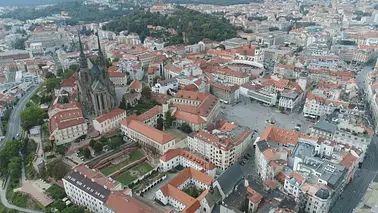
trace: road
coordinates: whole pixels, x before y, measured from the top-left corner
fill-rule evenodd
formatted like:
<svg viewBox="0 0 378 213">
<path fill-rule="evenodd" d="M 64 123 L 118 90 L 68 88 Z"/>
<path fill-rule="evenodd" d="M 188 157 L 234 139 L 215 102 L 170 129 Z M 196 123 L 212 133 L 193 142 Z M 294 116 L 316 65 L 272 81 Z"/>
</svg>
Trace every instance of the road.
<svg viewBox="0 0 378 213">
<path fill-rule="evenodd" d="M 10 119 L 8 123 L 8 130 L 6 133 L 5 139 L 1 142 L 0 143 L 0 149 L 1 149 L 6 140 L 11 140 L 19 134 L 21 133 L 21 128 L 20 113 L 25 109 L 26 105 L 29 100 L 37 90 L 39 86 L 37 86 L 30 91 L 24 96 L 19 100 L 18 104 L 14 107 L 10 116 Z M 31 209 L 23 208 L 10 204 L 6 198 L 6 190 L 8 186 L 9 180 L 9 178 L 4 189 L 0 186 L 0 198 L 2 204 L 6 207 L 10 209 L 14 209 L 20 212 L 35 213 L 43 213 L 40 211 L 36 211 Z"/>
<path fill-rule="evenodd" d="M 376 163 L 378 159 L 378 138 L 375 134 L 367 151 L 367 157 L 364 161 L 362 165 L 361 169 L 357 170 L 354 178 L 351 183 L 347 185 L 340 199 L 334 205 L 330 212 L 333 213 L 351 213 L 357 206 L 363 198 L 366 191 L 369 185 L 374 178 L 377 174 L 378 170 L 378 164 Z M 358 87 L 364 89 L 365 87 L 365 79 L 368 72 L 372 71 L 371 66 L 363 68 L 357 75 L 356 80 Z"/>
<path fill-rule="evenodd" d="M 8 140 L 11 140 L 21 133 L 21 128 L 20 113 L 25 109 L 26 105 L 30 99 L 37 90 L 39 86 L 37 86 L 30 91 L 24 96 L 19 100 L 18 104 L 14 107 L 10 116 L 10 120 L 8 122 L 8 129 L 6 133 L 5 139 L 1 142 L 0 143 L 0 148 L 2 148 L 4 142 Z"/>
</svg>

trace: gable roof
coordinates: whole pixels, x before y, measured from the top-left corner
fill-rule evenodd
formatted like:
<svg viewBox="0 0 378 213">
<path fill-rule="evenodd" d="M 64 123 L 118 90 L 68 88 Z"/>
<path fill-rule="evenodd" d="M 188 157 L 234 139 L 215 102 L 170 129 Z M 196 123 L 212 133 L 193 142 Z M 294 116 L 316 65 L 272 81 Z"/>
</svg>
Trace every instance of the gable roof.
<svg viewBox="0 0 378 213">
<path fill-rule="evenodd" d="M 116 108 L 111 111 L 96 118 L 96 121 L 100 123 L 101 123 L 109 119 L 114 118 L 124 113 L 126 113 L 126 111 L 122 109 L 118 108 Z"/>
<path fill-rule="evenodd" d="M 299 137 L 300 135 L 297 131 L 293 130 L 290 130 L 274 126 L 269 126 L 269 127 L 265 129 L 263 133 L 260 137 L 260 140 L 264 140 L 277 143 L 283 144 L 296 145 Z"/>
<path fill-rule="evenodd" d="M 164 144 L 171 141 L 175 139 L 174 137 L 163 132 L 140 121 L 136 120 L 131 120 L 129 124 L 127 126 L 135 131 L 136 131 L 153 140 L 161 144 Z"/>
<path fill-rule="evenodd" d="M 234 164 L 234 165 L 230 167 L 217 178 L 217 180 L 224 194 L 228 194 L 237 184 L 242 178 L 243 180 L 243 174 L 239 164 L 237 163 Z"/>
</svg>

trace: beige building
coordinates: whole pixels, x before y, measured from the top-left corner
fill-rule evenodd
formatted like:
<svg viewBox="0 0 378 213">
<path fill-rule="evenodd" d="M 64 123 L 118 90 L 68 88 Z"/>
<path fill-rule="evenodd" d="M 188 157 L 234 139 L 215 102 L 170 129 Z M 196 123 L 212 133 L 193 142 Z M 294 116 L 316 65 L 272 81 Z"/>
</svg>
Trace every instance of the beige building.
<svg viewBox="0 0 378 213">
<path fill-rule="evenodd" d="M 121 72 L 107 72 L 109 73 L 109 77 L 111 81 L 112 81 L 115 86 L 126 86 L 127 84 L 127 75 L 125 73 Z"/>
<path fill-rule="evenodd" d="M 93 126 L 95 130 L 102 134 L 116 130 L 118 130 L 120 127 L 120 122 L 127 116 L 126 111 L 122 109 L 117 108 L 105 114 L 98 117 L 94 120 L 93 121 Z"/>
<path fill-rule="evenodd" d="M 162 155 L 170 149 L 175 148 L 175 139 L 174 137 L 163 132 L 148 125 L 143 122 L 139 121 L 136 115 L 129 116 L 121 121 L 121 129 L 124 135 L 125 135 L 130 139 L 139 143 L 142 147 L 155 149 L 158 153 Z"/>
<path fill-rule="evenodd" d="M 188 147 L 192 152 L 197 153 L 207 159 L 212 163 L 219 169 L 225 170 L 234 164 L 242 155 L 245 149 L 250 145 L 251 141 L 252 132 L 250 129 L 237 126 L 231 123 L 220 120 L 215 123 L 215 124 L 213 129 L 205 130 L 200 130 L 188 136 L 187 141 Z"/>
<path fill-rule="evenodd" d="M 86 134 L 88 127 L 86 122 L 83 117 L 81 109 L 72 109 L 59 112 L 50 117 L 49 122 L 50 140 L 54 140 L 57 145 L 71 142 L 80 137 Z"/>
</svg>

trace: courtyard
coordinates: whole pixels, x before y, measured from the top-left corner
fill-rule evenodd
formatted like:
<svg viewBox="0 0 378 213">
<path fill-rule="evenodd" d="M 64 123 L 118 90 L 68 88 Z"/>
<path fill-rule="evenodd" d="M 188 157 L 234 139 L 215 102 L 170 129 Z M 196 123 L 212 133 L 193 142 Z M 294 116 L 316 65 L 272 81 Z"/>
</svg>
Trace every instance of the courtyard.
<svg viewBox="0 0 378 213">
<path fill-rule="evenodd" d="M 107 176 L 118 170 L 127 165 L 135 161 L 144 157 L 144 155 L 140 150 L 136 150 L 129 155 L 125 155 L 113 160 L 111 165 L 107 166 L 100 170 L 105 176 Z"/>
<path fill-rule="evenodd" d="M 288 129 L 294 129 L 297 124 L 301 124 L 300 132 L 305 133 L 308 129 L 314 125 L 314 123 L 306 119 L 301 113 L 296 111 L 289 114 L 284 114 L 279 111 L 277 107 L 273 107 L 265 106 L 255 101 L 251 101 L 248 99 L 244 99 L 242 102 L 233 106 L 232 105 L 222 104 L 221 112 L 219 115 L 219 119 L 223 119 L 236 124 L 243 126 L 245 126 L 258 131 L 258 134 L 262 133 L 264 129 L 270 125 L 266 120 L 274 120 L 276 126 Z"/>
<path fill-rule="evenodd" d="M 138 178 L 142 176 L 152 170 L 153 168 L 148 162 L 144 162 L 144 163 L 137 165 L 131 168 L 130 168 L 115 178 L 116 180 L 124 185 L 128 185 L 129 184 Z"/>
</svg>

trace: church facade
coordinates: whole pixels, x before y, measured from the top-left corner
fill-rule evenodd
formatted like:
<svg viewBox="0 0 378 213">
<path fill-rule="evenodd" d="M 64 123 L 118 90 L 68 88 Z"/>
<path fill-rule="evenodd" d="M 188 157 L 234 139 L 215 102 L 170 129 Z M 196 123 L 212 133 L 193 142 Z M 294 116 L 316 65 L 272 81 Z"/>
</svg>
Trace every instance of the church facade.
<svg viewBox="0 0 378 213">
<path fill-rule="evenodd" d="M 115 91 L 115 87 L 113 83 L 110 79 L 107 70 L 106 62 L 106 58 L 102 52 L 99 37 L 97 34 L 98 46 L 98 63 L 96 63 L 90 59 L 86 57 L 83 51 L 81 40 L 79 35 L 80 55 L 80 68 L 78 81 L 79 81 L 78 88 L 79 86 L 79 101 L 84 107 L 87 114 L 92 115 L 98 116 L 108 112 L 115 108 L 117 105 L 117 99 Z"/>
</svg>

